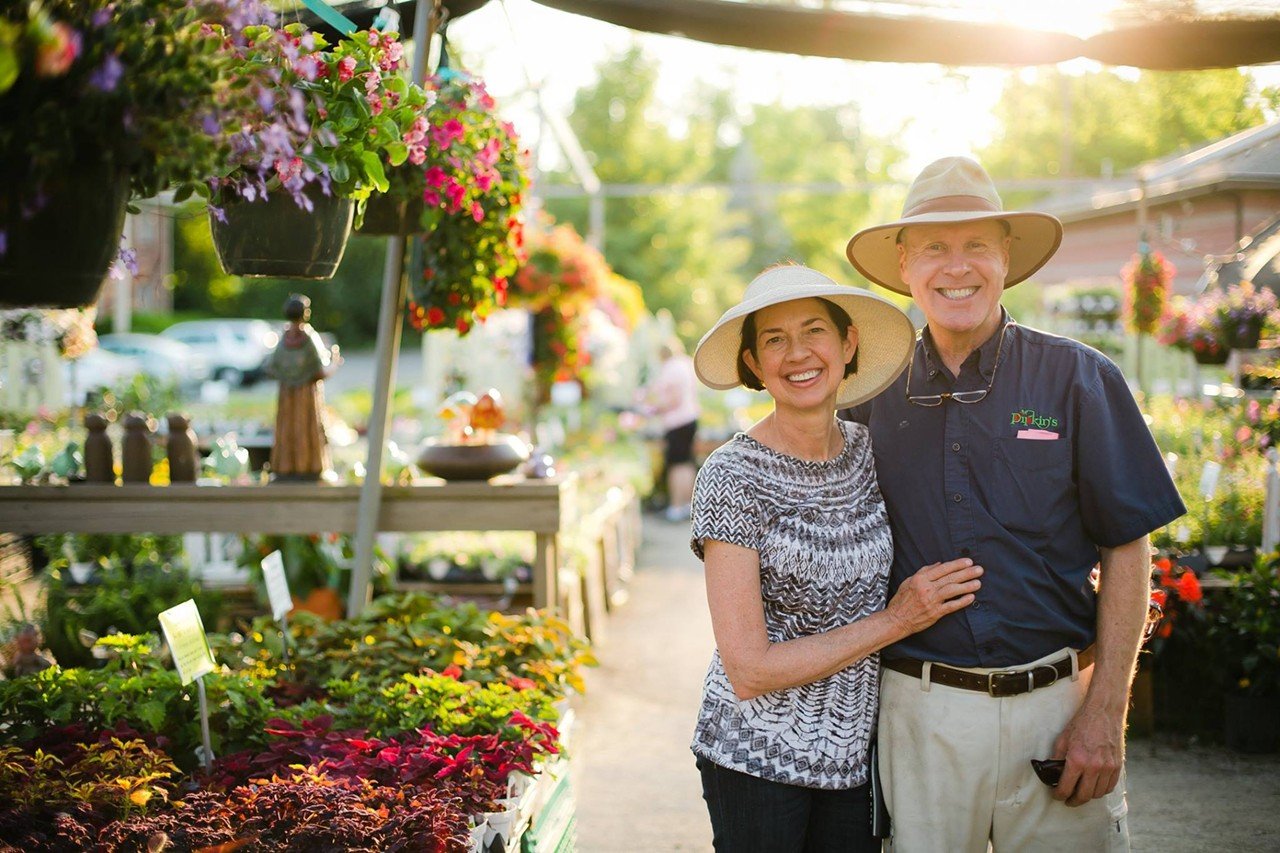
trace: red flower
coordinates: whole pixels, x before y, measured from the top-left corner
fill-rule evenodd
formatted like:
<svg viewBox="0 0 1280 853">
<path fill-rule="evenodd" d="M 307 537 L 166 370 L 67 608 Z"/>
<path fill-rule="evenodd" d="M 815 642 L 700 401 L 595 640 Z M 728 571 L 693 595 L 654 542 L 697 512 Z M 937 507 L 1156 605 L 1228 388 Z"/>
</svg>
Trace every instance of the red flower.
<svg viewBox="0 0 1280 853">
<path fill-rule="evenodd" d="M 357 63 L 355 57 L 347 56 L 341 59 L 338 64 L 338 76 L 339 80 L 344 82 L 352 79 Z"/>
<path fill-rule="evenodd" d="M 443 310 L 436 306 L 432 306 L 427 310 L 426 317 L 426 321 L 429 326 L 438 326 L 444 322 L 445 316 Z"/>
<path fill-rule="evenodd" d="M 1156 589 L 1151 591 L 1150 600 L 1162 608 L 1166 605 L 1167 599 L 1167 592 L 1163 589 Z"/>
<path fill-rule="evenodd" d="M 462 680 L 463 670 L 455 664 L 451 664 L 441 672 L 441 675 L 458 680 Z"/>
<path fill-rule="evenodd" d="M 1182 574 L 1177 583 L 1177 591 L 1180 598 L 1187 603 L 1194 604 L 1200 602 L 1203 598 L 1203 594 L 1201 586 L 1197 578 L 1193 572 L 1187 571 Z"/>
<path fill-rule="evenodd" d="M 507 684 L 515 690 L 530 690 L 536 688 L 536 683 L 530 679 L 517 676 L 512 676 L 507 679 Z"/>
</svg>

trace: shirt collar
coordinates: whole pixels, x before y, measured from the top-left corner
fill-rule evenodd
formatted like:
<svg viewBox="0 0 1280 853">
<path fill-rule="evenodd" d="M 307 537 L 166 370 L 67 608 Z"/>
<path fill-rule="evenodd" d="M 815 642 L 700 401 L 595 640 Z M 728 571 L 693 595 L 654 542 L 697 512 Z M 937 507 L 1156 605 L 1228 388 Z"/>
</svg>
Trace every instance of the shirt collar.
<svg viewBox="0 0 1280 853">
<path fill-rule="evenodd" d="M 993 333 L 978 349 L 978 370 L 983 380 L 990 381 L 997 362 L 997 347 L 1001 339 L 1001 332 L 1007 324 L 1014 324 L 1005 337 L 1010 340 L 1015 336 L 1017 324 L 1002 305 L 1000 321 Z M 928 379 L 935 379 L 939 374 L 954 379 L 938 355 L 929 327 L 925 326 L 920 335 L 920 341 L 924 356 L 924 365 Z M 1008 353 L 1008 339 L 1004 347 L 1005 358 Z M 966 359 L 966 363 L 973 358 L 972 354 Z"/>
</svg>

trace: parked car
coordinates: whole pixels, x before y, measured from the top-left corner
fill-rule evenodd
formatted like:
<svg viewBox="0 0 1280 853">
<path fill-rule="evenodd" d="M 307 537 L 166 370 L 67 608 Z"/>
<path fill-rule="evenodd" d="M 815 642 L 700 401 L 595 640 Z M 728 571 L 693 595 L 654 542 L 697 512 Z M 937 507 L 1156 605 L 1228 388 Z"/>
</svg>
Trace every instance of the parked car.
<svg viewBox="0 0 1280 853">
<path fill-rule="evenodd" d="M 63 360 L 68 406 L 84 406 L 87 395 L 118 387 L 138 373 L 138 366 L 133 360 L 99 348 L 93 348 L 75 360 Z"/>
<path fill-rule="evenodd" d="M 180 322 L 162 331 L 162 336 L 188 345 L 206 359 L 213 377 L 234 386 L 256 382 L 263 377 L 263 363 L 278 341 L 278 332 L 272 324 L 259 319 L 212 319 Z"/>
<path fill-rule="evenodd" d="M 99 348 L 130 360 L 137 366 L 137 371 L 177 385 L 183 392 L 195 392 L 203 382 L 210 378 L 209 364 L 204 357 L 187 345 L 158 335 L 135 333 L 99 335 Z"/>
</svg>

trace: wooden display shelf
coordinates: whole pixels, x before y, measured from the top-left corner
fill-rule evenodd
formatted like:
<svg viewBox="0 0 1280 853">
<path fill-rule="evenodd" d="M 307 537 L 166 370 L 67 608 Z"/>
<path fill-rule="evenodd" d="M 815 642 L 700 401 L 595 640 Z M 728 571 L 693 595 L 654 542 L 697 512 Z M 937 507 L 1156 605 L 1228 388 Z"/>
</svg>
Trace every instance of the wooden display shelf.
<svg viewBox="0 0 1280 853">
<path fill-rule="evenodd" d="M 170 486 L 78 484 L 67 486 L 0 486 L 0 532 L 29 534 L 50 533 L 142 533 L 169 534 L 191 532 L 295 534 L 356 531 L 359 485 L 277 484 L 262 486 L 215 486 L 176 484 Z M 531 590 L 536 608 L 554 606 L 558 600 L 559 533 L 568 524 L 576 478 L 573 474 L 539 481 L 508 477 L 486 482 L 447 482 L 435 480 L 383 489 L 377 530 L 388 532 L 428 532 L 506 530 L 534 533 L 536 542 Z M 486 594 L 502 586 L 486 587 Z"/>
</svg>

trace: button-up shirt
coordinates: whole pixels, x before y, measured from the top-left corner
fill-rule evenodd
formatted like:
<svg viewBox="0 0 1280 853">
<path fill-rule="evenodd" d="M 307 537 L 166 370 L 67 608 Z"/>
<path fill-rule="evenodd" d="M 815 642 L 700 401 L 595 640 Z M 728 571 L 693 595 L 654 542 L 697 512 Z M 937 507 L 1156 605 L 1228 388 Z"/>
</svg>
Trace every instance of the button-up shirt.
<svg viewBox="0 0 1280 853">
<path fill-rule="evenodd" d="M 962 404 L 950 399 L 930 408 L 907 401 L 907 372 L 873 400 L 840 414 L 870 426 L 879 484 L 887 505 L 895 547 L 889 593 L 922 566 L 968 556 L 985 569 L 976 602 L 885 650 L 885 659 L 909 657 L 971 667 L 997 667 L 1024 664 L 1067 646 L 1085 649 L 1096 634 L 1096 593 L 1088 578 L 1102 548 L 1131 542 L 1185 514 L 1185 507 L 1119 368 L 1102 354 L 1073 340 L 1013 324 L 1003 311 L 1001 323 L 1010 323 L 999 350 L 1001 328 L 965 360 L 954 377 L 939 357 L 928 329 L 924 329 L 913 356 L 910 395 L 917 396 L 987 388 L 991 391 L 978 403 Z"/>
</svg>

